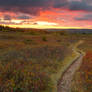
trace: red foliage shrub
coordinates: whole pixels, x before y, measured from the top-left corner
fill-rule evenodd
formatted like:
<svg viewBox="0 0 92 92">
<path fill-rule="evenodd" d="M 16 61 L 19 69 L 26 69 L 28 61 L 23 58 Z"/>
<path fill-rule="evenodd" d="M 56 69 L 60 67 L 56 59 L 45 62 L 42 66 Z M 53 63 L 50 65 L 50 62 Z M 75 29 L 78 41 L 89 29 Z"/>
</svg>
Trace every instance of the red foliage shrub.
<svg viewBox="0 0 92 92">
<path fill-rule="evenodd" d="M 82 87 L 85 92 L 91 92 L 92 90 L 92 51 L 88 51 L 83 59 L 83 62 L 79 70 L 80 74 L 80 79 L 83 85 L 83 87 Z"/>
</svg>

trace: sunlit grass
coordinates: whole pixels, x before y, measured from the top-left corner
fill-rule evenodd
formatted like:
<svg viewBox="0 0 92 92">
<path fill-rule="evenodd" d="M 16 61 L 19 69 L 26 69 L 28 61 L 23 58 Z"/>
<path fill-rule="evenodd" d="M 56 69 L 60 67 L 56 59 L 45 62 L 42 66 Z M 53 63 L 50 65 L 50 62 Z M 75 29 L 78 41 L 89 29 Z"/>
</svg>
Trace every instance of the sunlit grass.
<svg viewBox="0 0 92 92">
<path fill-rule="evenodd" d="M 52 92 L 53 89 L 55 92 L 56 92 L 57 81 L 58 81 L 62 74 L 72 62 L 78 55 L 79 54 L 75 52 L 77 51 L 73 51 L 74 47 L 76 47 L 79 45 L 75 46 L 75 45 L 78 41 L 83 39 L 87 37 L 85 36 L 79 35 L 79 38 L 78 35 L 68 35 L 67 33 L 59 32 L 55 32 L 37 31 L 33 31 L 21 32 L 23 31 L 17 32 L 18 31 L 12 32 L 8 31 L 6 32 L 1 32 L 0 35 L 0 52 L 3 52 L 1 53 L 0 54 L 0 77 L 0 87 L 2 87 L 2 88 L 1 92 L 8 90 L 8 91 L 15 90 L 15 92 L 19 90 L 23 92 L 29 92 L 34 90 L 38 92 Z M 80 48 L 81 44 L 79 47 Z M 83 47 L 83 44 L 82 45 Z"/>
</svg>

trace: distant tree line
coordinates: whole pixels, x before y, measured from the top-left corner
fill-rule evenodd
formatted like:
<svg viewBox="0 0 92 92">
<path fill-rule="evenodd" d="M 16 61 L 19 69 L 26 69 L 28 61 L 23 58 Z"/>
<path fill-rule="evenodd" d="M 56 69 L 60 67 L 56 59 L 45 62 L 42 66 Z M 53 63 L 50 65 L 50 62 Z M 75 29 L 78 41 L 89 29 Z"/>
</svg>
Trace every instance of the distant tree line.
<svg viewBox="0 0 92 92">
<path fill-rule="evenodd" d="M 12 28 L 7 26 L 4 26 L 0 25 L 0 31 L 6 31 L 4 32 L 11 31 L 16 31 L 20 29 L 16 28 Z"/>
<path fill-rule="evenodd" d="M 43 31 L 43 29 L 39 29 L 31 28 L 15 28 L 7 26 L 0 25 L 0 31 L 9 32 L 9 31 L 18 32 L 26 32 L 35 31 L 40 32 L 40 31 L 47 33 L 49 33 L 49 31 L 45 30 Z"/>
</svg>

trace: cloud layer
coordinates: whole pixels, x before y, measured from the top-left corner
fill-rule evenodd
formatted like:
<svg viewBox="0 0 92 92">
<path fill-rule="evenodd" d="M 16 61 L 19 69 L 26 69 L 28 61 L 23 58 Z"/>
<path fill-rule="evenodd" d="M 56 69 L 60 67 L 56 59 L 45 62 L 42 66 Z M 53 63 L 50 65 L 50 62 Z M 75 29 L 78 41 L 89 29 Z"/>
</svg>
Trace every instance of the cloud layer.
<svg viewBox="0 0 92 92">
<path fill-rule="evenodd" d="M 6 0 L 0 0 L 0 10 L 2 11 L 6 11 L 19 12 L 32 14 L 36 14 L 40 12 L 42 10 L 47 10 L 51 8 L 60 8 L 72 10 L 81 10 L 88 11 L 92 11 L 92 0 L 7 0 L 7 3 Z"/>
<path fill-rule="evenodd" d="M 17 24 L 15 25 L 22 24 L 20 25 L 25 24 L 30 24 L 28 25 L 32 24 L 34 25 L 43 24 L 41 23 L 45 24 L 49 23 L 51 24 L 55 23 L 60 25 L 61 26 L 72 26 L 70 25 L 84 26 L 86 23 L 86 25 L 90 26 L 92 24 L 91 20 L 92 22 L 92 0 L 6 0 L 8 1 L 4 0 L 0 0 L 0 24 Z M 82 23 L 83 20 L 85 23 L 84 25 L 83 21 Z"/>
<path fill-rule="evenodd" d="M 86 21 L 84 20 L 88 21 L 92 21 L 92 13 L 90 14 L 86 14 L 80 17 L 76 17 L 75 19 L 81 21 Z"/>
</svg>

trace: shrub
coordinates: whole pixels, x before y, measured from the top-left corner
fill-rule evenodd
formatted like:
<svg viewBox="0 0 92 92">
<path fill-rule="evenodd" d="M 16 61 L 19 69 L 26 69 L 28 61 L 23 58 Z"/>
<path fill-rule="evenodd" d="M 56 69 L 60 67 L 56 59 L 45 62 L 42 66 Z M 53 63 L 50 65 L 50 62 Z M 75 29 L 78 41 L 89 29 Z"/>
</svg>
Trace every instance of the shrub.
<svg viewBox="0 0 92 92">
<path fill-rule="evenodd" d="M 43 37 L 42 38 L 43 41 L 47 41 L 47 39 L 45 36 Z"/>
<path fill-rule="evenodd" d="M 24 61 L 13 61 L 11 62 L 10 62 L 4 66 L 2 64 L 3 68 L 2 71 L 0 73 L 0 92 L 13 92 L 11 91 L 18 92 L 32 92 L 30 91 L 35 92 L 42 92 L 47 89 L 49 89 L 47 88 L 51 89 L 49 84 L 51 84 L 51 82 L 50 77 L 44 72 L 42 72 L 38 69 L 40 68 L 35 69 L 35 67 L 41 67 L 39 65 L 37 66 L 36 64 L 36 66 L 32 64 L 29 62 L 28 64 Z M 0 69 L 2 68 L 0 63 Z"/>
<path fill-rule="evenodd" d="M 24 42 L 25 44 L 29 44 L 33 41 L 30 39 L 25 39 Z"/>
</svg>

